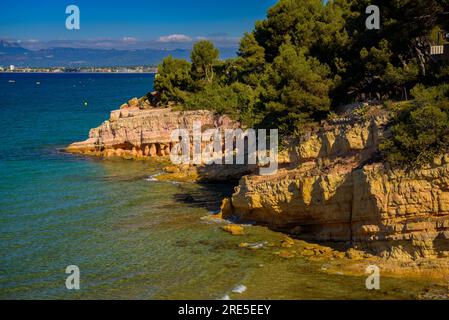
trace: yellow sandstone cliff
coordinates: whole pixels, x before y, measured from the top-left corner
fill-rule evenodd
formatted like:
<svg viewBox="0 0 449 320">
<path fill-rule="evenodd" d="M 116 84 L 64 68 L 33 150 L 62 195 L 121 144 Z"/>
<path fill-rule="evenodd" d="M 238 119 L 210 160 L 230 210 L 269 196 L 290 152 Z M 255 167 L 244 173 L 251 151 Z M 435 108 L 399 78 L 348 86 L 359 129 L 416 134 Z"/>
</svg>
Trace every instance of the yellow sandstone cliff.
<svg viewBox="0 0 449 320">
<path fill-rule="evenodd" d="M 210 111 L 203 110 L 177 111 L 171 108 L 159 108 L 149 104 L 142 108 L 142 99 L 134 98 L 117 110 L 112 111 L 109 119 L 96 128 L 91 129 L 87 140 L 69 145 L 64 151 L 71 153 L 110 158 L 114 157 L 132 160 L 148 160 L 154 158 L 169 160 L 169 156 L 174 145 L 171 138 L 172 131 L 178 129 L 187 129 L 192 140 L 193 122 L 200 122 L 202 126 L 202 131 L 216 128 L 222 130 L 239 128 L 241 124 L 225 116 L 217 115 Z M 223 181 L 238 180 L 244 175 L 255 171 L 255 166 L 170 166 L 166 168 L 166 174 L 158 177 L 159 179 L 180 180 L 188 180 Z M 209 142 L 203 142 L 202 148 Z"/>
<path fill-rule="evenodd" d="M 223 214 L 224 218 L 238 217 L 240 221 L 255 222 L 294 234 L 303 239 L 321 241 L 342 241 L 362 249 L 367 249 L 383 257 L 407 260 L 434 257 L 449 257 L 449 155 L 436 160 L 433 165 L 415 171 L 391 170 L 386 164 L 376 163 L 379 139 L 384 134 L 388 116 L 381 108 L 372 108 L 370 114 L 360 118 L 354 117 L 323 124 L 320 129 L 303 137 L 290 151 L 291 165 L 272 176 L 247 176 L 242 178 L 231 199 L 224 202 Z"/>
<path fill-rule="evenodd" d="M 229 128 L 237 126 L 231 119 L 225 116 L 216 116 L 213 112 L 201 110 L 195 111 L 175 111 L 169 108 L 157 108 L 141 109 L 135 104 L 129 104 L 138 99 L 132 99 L 128 104 L 123 106 L 120 110 L 115 110 L 111 112 L 110 119 L 106 121 L 97 128 L 91 130 L 86 141 L 74 143 L 66 148 L 66 152 L 108 157 L 115 156 L 130 159 L 148 159 L 146 158 L 169 156 L 173 145 L 171 142 L 171 134 L 174 129 L 191 129 L 195 121 L 199 121 L 203 124 L 203 129 L 210 128 Z"/>
</svg>

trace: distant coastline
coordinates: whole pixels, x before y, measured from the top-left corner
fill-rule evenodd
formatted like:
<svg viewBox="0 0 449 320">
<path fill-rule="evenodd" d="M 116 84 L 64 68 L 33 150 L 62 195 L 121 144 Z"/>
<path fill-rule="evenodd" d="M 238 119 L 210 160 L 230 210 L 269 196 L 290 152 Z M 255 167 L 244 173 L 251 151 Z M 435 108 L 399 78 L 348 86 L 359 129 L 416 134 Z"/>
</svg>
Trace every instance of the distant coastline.
<svg viewBox="0 0 449 320">
<path fill-rule="evenodd" d="M 70 72 L 62 71 L 64 72 L 38 71 L 29 72 L 21 71 L 17 72 L 5 71 L 0 71 L 0 74 L 154 74 L 158 73 L 156 71 L 136 72 Z"/>
<path fill-rule="evenodd" d="M 11 64 L 8 68 L 0 67 L 0 73 L 93 73 L 116 74 L 114 73 L 123 74 L 132 74 L 136 73 L 139 74 L 148 73 L 152 74 L 157 73 L 158 69 L 156 66 L 116 66 L 94 67 L 32 67 L 18 67 Z"/>
</svg>

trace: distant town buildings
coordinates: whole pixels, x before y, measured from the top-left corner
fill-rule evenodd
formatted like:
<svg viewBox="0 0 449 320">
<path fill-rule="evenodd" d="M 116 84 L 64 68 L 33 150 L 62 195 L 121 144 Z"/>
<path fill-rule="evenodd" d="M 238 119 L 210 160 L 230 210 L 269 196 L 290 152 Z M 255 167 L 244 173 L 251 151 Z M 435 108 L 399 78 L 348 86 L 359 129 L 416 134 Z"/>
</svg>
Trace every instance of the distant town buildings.
<svg viewBox="0 0 449 320">
<path fill-rule="evenodd" d="M 8 68 L 4 68 L 0 67 L 0 72 L 40 73 L 157 73 L 157 67 L 153 66 L 143 66 L 121 67 L 59 67 L 39 68 L 21 67 L 17 67 L 12 65 Z"/>
</svg>

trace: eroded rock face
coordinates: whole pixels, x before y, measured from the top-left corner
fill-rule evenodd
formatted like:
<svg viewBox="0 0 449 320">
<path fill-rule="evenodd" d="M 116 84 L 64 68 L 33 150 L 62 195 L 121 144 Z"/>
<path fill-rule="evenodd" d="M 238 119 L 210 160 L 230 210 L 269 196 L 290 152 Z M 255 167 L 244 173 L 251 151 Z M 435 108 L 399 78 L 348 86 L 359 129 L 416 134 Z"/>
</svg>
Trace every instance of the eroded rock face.
<svg viewBox="0 0 449 320">
<path fill-rule="evenodd" d="M 379 164 L 367 166 L 353 173 L 353 180 L 354 186 L 352 206 L 352 240 L 363 245 L 370 247 L 377 252 L 397 258 L 440 257 L 449 257 L 449 162 L 444 161 L 442 164 L 409 172 L 387 170 L 383 165 Z M 390 247 L 397 247 L 388 252 Z"/>
<path fill-rule="evenodd" d="M 325 126 L 319 131 L 302 138 L 300 143 L 291 150 L 296 160 L 289 168 L 280 171 L 274 176 L 247 176 L 242 178 L 230 202 L 226 202 L 226 210 L 222 210 L 224 217 L 236 216 L 242 221 L 264 224 L 276 229 L 288 231 L 306 240 L 329 241 L 343 241 L 364 249 L 368 249 L 379 255 L 399 259 L 414 259 L 422 257 L 449 257 L 449 157 L 435 160 L 435 165 L 409 172 L 391 170 L 383 164 L 367 164 L 376 159 L 378 152 L 378 141 L 384 133 L 384 126 L 389 118 L 384 115 L 378 115 L 366 121 Z"/>
<path fill-rule="evenodd" d="M 171 141 L 172 131 L 178 129 L 187 129 L 191 138 L 190 147 L 192 151 L 192 131 L 194 122 L 201 122 L 203 131 L 216 128 L 222 130 L 240 128 L 240 123 L 233 121 L 228 116 L 218 116 L 212 112 L 203 110 L 193 111 L 174 111 L 169 108 L 161 108 L 143 109 L 133 106 L 140 102 L 136 99 L 132 99 L 119 110 L 112 111 L 110 118 L 97 128 L 91 130 L 86 141 L 74 143 L 67 147 L 66 152 L 104 157 L 118 157 L 126 159 L 146 160 L 147 159 L 164 157 L 168 160 L 174 145 Z M 176 172 L 166 172 L 170 174 L 161 176 L 158 179 L 217 181 L 238 181 L 242 176 L 256 171 L 256 166 L 246 165 L 225 166 L 219 165 L 204 165 L 192 166 L 180 166 Z M 210 142 L 202 142 L 203 151 Z"/>
<path fill-rule="evenodd" d="M 111 113 L 110 119 L 97 128 L 91 130 L 86 141 L 74 143 L 66 148 L 67 152 L 109 157 L 115 156 L 125 158 L 139 159 L 168 156 L 173 146 L 171 142 L 171 134 L 173 130 L 180 129 L 187 129 L 191 132 L 194 121 L 200 121 L 204 128 L 233 128 L 239 126 L 229 118 L 222 116 L 217 116 L 213 113 L 209 111 L 193 111 L 179 112 L 168 109 L 156 109 L 142 110 L 137 107 L 130 105 L 138 103 L 132 99 L 128 104 L 128 107 L 113 111 Z"/>
</svg>

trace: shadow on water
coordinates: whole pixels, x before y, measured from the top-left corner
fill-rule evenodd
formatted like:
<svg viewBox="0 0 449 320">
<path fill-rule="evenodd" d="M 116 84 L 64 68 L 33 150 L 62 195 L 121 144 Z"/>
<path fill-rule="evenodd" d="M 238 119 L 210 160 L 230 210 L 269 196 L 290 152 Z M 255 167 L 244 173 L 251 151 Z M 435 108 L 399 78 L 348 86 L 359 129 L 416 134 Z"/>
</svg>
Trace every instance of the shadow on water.
<svg viewBox="0 0 449 320">
<path fill-rule="evenodd" d="M 180 186 L 180 192 L 174 194 L 173 199 L 177 202 L 181 203 L 186 204 L 190 207 L 199 208 L 205 208 L 209 211 L 219 211 L 222 200 L 226 197 L 230 197 L 233 193 L 236 184 L 230 183 L 200 183 L 194 188 L 188 184 Z"/>
</svg>

